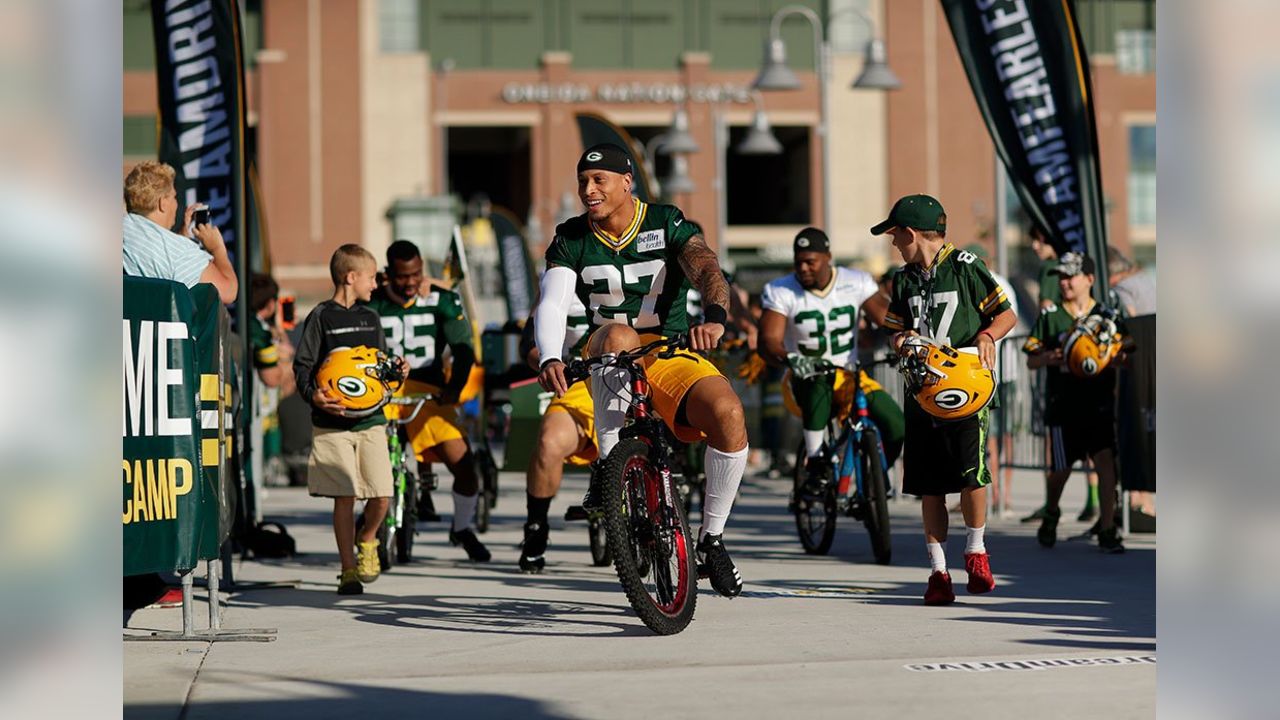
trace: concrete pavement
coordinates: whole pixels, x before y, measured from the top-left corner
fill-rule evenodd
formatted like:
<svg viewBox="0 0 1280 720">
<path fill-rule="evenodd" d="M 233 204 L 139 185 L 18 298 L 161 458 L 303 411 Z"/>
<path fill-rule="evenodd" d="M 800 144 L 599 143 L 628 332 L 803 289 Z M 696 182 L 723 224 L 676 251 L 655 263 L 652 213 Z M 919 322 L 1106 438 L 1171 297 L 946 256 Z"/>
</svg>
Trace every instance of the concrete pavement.
<svg viewBox="0 0 1280 720">
<path fill-rule="evenodd" d="M 728 601 L 702 586 L 695 621 L 680 636 L 654 637 L 632 614 L 611 568 L 591 568 L 584 524 L 557 521 L 584 490 L 585 477 L 570 476 L 552 508 L 552 545 L 544 575 L 522 576 L 515 567 L 524 513 L 523 477 L 505 473 L 493 527 L 483 538 L 495 555 L 492 563 L 476 567 L 447 542 L 445 523 L 420 524 L 418 561 L 393 569 L 355 598 L 334 595 L 337 569 L 328 504 L 297 489 L 271 488 L 264 505 L 269 518 L 285 521 L 303 553 L 294 559 L 240 563 L 238 581 L 299 579 L 297 589 L 254 590 L 230 595 L 223 617 L 225 627 L 276 627 L 279 639 L 270 643 L 124 643 L 126 718 L 338 718 L 365 715 L 443 718 L 809 717 L 924 716 L 1003 718 L 1151 717 L 1155 706 L 1155 536 L 1132 536 L 1124 556 L 1102 556 L 1088 543 L 1065 539 L 1085 526 L 1064 521 L 1058 546 L 1049 552 L 1036 546 L 1033 524 L 1017 524 L 1043 497 L 1037 474 L 1020 472 L 1015 480 L 1014 518 L 989 520 L 986 540 L 999 585 L 994 593 L 975 597 L 964 594 L 963 525 L 956 514 L 948 551 L 959 600 L 951 607 L 928 608 L 920 604 L 927 568 L 916 501 L 894 501 L 894 565 L 875 566 L 862 525 L 843 518 L 830 556 L 804 556 L 785 508 L 787 481 L 747 478 L 725 538 L 748 583 L 742 597 Z M 134 614 L 125 630 L 180 627 L 179 610 L 144 610 Z M 1073 479 L 1064 516 L 1078 511 L 1082 480 Z M 436 492 L 437 506 L 445 516 L 451 511 L 448 492 Z M 198 590 L 198 627 L 207 616 L 204 590 Z"/>
</svg>

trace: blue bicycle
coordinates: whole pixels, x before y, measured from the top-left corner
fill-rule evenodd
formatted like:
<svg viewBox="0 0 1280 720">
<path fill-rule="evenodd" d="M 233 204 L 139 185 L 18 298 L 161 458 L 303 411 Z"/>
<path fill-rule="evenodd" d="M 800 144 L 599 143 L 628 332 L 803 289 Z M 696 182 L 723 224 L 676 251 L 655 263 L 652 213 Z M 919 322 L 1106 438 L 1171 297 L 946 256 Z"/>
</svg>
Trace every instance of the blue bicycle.
<svg viewBox="0 0 1280 720">
<path fill-rule="evenodd" d="M 869 533 L 873 554 L 878 564 L 887 565 L 891 560 L 891 536 L 888 503 L 889 492 L 888 467 L 881 440 L 881 433 L 869 416 L 866 395 L 857 379 L 862 377 L 863 364 L 858 363 L 853 370 L 854 395 L 851 410 L 844 419 L 834 418 L 828 423 L 820 456 L 822 472 L 815 477 L 805 471 L 803 442 L 798 452 L 793 490 L 789 507 L 794 514 L 799 538 L 807 554 L 828 553 L 834 538 L 837 515 L 843 514 L 861 521 Z M 802 377 L 809 378 L 836 374 L 840 369 L 826 361 L 814 362 L 811 371 Z M 892 362 L 884 359 L 870 365 Z"/>
</svg>

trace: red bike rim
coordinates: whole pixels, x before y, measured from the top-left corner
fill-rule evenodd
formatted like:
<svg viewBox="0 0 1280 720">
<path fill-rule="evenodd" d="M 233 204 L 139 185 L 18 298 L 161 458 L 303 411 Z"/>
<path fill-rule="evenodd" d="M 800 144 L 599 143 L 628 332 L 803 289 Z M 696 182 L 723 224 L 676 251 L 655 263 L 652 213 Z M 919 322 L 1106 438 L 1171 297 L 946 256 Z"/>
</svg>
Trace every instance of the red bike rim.
<svg viewBox="0 0 1280 720">
<path fill-rule="evenodd" d="M 686 534 L 678 523 L 670 531 L 672 535 L 672 554 L 665 562 L 668 572 L 674 571 L 675 575 L 670 599 L 664 602 L 658 591 L 659 567 L 651 564 L 648 575 L 642 576 L 650 602 L 663 614 L 674 617 L 680 614 L 687 602 L 692 585 L 689 568 L 690 550 Z M 624 470 L 624 496 L 630 501 L 634 498 L 644 498 L 646 514 L 653 526 L 652 530 L 655 534 L 667 530 L 661 521 L 664 515 L 661 500 L 661 476 L 644 457 L 632 457 Z M 633 489 L 632 484 L 638 479 L 643 483 L 643 487 Z M 636 517 L 634 513 L 628 513 L 632 518 Z"/>
</svg>

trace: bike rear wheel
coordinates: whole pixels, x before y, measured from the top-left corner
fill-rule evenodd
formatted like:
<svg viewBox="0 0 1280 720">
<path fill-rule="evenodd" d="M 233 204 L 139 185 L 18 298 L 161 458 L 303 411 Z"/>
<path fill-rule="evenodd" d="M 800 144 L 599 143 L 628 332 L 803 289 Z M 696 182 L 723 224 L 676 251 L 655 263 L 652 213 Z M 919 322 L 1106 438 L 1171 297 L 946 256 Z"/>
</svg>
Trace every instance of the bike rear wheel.
<svg viewBox="0 0 1280 720">
<path fill-rule="evenodd" d="M 643 440 L 632 438 L 620 442 L 612 451 L 600 471 L 608 545 L 613 555 L 614 566 L 630 604 L 644 624 L 657 634 L 668 635 L 682 631 L 693 618 L 697 594 L 697 568 L 692 540 L 674 485 L 650 459 L 650 447 Z"/>
<path fill-rule="evenodd" d="M 793 483 L 793 508 L 797 533 L 802 546 L 807 554 L 824 555 L 829 551 L 834 539 L 838 503 L 836 496 L 836 485 L 832 482 L 827 483 L 824 492 L 818 497 L 805 494 L 804 489 L 806 478 L 805 447 L 802 442 L 798 448 Z"/>
<path fill-rule="evenodd" d="M 863 522 L 869 534 L 874 557 L 878 564 L 887 565 L 891 563 L 891 532 L 887 496 L 887 475 L 883 464 L 878 435 L 874 430 L 863 431 L 861 442 L 860 461 L 862 465 L 866 505 Z"/>
</svg>

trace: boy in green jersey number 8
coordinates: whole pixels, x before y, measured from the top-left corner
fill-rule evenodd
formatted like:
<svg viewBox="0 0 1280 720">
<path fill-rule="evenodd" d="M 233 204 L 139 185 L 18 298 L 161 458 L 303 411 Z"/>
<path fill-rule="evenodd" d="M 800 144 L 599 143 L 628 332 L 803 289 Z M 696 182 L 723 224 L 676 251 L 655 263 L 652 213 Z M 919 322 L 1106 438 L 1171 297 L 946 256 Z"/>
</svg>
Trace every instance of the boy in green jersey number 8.
<svg viewBox="0 0 1280 720">
<path fill-rule="evenodd" d="M 894 288 L 884 327 L 899 331 L 892 342 L 900 353 L 907 336 L 919 334 L 946 345 L 976 353 L 987 370 L 996 367 L 996 342 L 1012 329 L 1017 321 L 1004 292 L 980 259 L 946 242 L 946 216 L 939 201 L 927 195 L 910 195 L 897 200 L 887 219 L 870 230 L 874 235 L 889 233 L 907 265 L 895 275 Z M 948 529 L 947 494 L 959 492 L 967 533 L 965 557 L 969 593 L 988 593 L 995 585 L 984 544 L 986 491 L 991 475 L 984 463 L 988 414 L 985 408 L 974 416 L 953 422 L 942 422 L 928 415 L 910 394 L 905 398 L 906 442 L 904 457 L 904 492 L 922 496 L 922 515 L 932 571 L 924 598 L 926 605 L 947 605 L 955 599 L 943 549 Z"/>
</svg>

